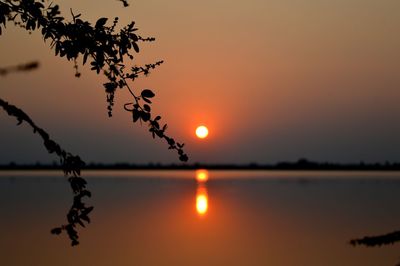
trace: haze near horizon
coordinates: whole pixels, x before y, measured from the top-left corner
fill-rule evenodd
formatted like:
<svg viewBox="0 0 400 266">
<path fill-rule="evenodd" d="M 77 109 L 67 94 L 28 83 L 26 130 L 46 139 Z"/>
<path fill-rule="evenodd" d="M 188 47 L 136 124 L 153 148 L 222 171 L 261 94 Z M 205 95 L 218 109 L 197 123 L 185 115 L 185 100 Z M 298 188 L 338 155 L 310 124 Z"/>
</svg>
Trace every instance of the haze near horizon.
<svg viewBox="0 0 400 266">
<path fill-rule="evenodd" d="M 132 1 L 131 6 L 125 10 L 117 1 L 77 1 L 64 0 L 55 2 L 63 8 L 63 15 L 70 18 L 69 8 L 94 22 L 100 17 L 120 17 L 120 26 L 135 20 L 141 35 L 156 37 L 156 43 L 142 44 L 140 53 L 136 55 L 137 63 L 151 63 L 161 59 L 166 61 L 148 77 L 140 78 L 134 85 L 136 91 L 149 87 L 156 93 L 153 109 L 169 126 L 169 133 L 186 144 L 190 162 L 219 163 L 265 163 L 303 158 L 319 161 L 352 162 L 396 161 L 399 157 L 400 111 L 399 99 L 400 39 L 398 33 L 400 2 L 387 0 L 381 1 L 363 0 L 333 1 L 267 1 L 253 0 L 244 2 L 220 1 Z M 1 66 L 13 65 L 37 59 L 42 67 L 30 73 L 12 74 L 0 79 L 1 97 L 22 108 L 59 143 L 88 162 L 179 163 L 178 158 L 162 143 L 153 140 L 146 127 L 131 123 L 131 119 L 121 106 L 130 96 L 125 92 L 117 92 L 114 115 L 110 120 L 107 116 L 106 97 L 102 85 L 104 78 L 91 72 L 88 66 L 81 67 L 82 76 L 78 79 L 74 77 L 73 64 L 56 57 L 36 31 L 30 35 L 9 24 L 0 39 Z M 50 162 L 56 159 L 44 149 L 40 139 L 26 126 L 17 127 L 14 119 L 3 113 L 0 117 L 0 164 L 14 161 L 19 163 Z M 210 135 L 201 141 L 194 134 L 198 125 L 207 125 Z"/>
</svg>

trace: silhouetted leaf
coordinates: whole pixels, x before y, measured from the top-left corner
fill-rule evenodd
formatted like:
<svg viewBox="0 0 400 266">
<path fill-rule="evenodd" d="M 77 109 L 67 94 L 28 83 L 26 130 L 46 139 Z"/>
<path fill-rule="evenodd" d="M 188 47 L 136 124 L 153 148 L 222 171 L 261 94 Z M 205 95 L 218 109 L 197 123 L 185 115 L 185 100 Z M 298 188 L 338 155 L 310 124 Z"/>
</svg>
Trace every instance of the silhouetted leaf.
<svg viewBox="0 0 400 266">
<path fill-rule="evenodd" d="M 103 27 L 106 23 L 108 19 L 108 18 L 103 17 L 103 18 L 98 19 L 95 25 L 96 30 L 97 29 Z"/>
<path fill-rule="evenodd" d="M 188 156 L 185 154 L 183 154 L 179 157 L 180 161 L 187 162 L 188 160 Z"/>
<path fill-rule="evenodd" d="M 90 223 L 90 218 L 86 215 L 81 215 L 80 218 L 88 223 Z"/>
<path fill-rule="evenodd" d="M 182 144 L 178 143 L 177 142 L 177 146 L 180 148 L 183 148 L 185 144 L 183 142 Z"/>
<path fill-rule="evenodd" d="M 62 228 L 56 227 L 58 228 L 54 228 L 51 230 L 51 234 L 56 234 L 57 235 L 61 234 L 62 230 Z"/>
<path fill-rule="evenodd" d="M 94 207 L 90 206 L 92 207 L 89 207 L 83 210 L 82 212 L 84 215 L 88 215 L 92 210 L 93 212 Z"/>
<path fill-rule="evenodd" d="M 168 144 L 172 146 L 173 145 L 175 144 L 175 140 L 171 138 L 168 138 L 167 140 Z"/>
<path fill-rule="evenodd" d="M 84 223 L 79 219 L 78 218 L 76 222 L 83 227 L 85 227 Z"/>
<path fill-rule="evenodd" d="M 150 104 L 152 103 L 150 100 L 144 97 L 142 99 L 146 102 Z"/>
<path fill-rule="evenodd" d="M 146 104 L 144 104 L 144 107 L 143 105 L 145 111 L 148 112 L 152 111 L 151 110 L 150 106 Z"/>
<path fill-rule="evenodd" d="M 84 53 L 83 60 L 83 64 L 84 66 L 86 62 L 88 57 L 89 53 Z"/>
<path fill-rule="evenodd" d="M 136 42 L 132 42 L 132 45 L 135 51 L 135 52 L 139 53 L 140 49 L 139 51 L 139 47 Z"/>
<path fill-rule="evenodd" d="M 151 90 L 147 89 L 146 89 L 141 92 L 141 96 L 144 98 L 151 98 L 155 96 L 155 95 Z"/>
<path fill-rule="evenodd" d="M 79 244 L 79 241 L 75 239 L 73 239 L 71 243 L 71 246 L 75 246 Z"/>
<path fill-rule="evenodd" d="M 140 115 L 139 111 L 135 110 L 131 112 L 133 113 L 132 114 L 133 122 L 136 122 L 140 117 Z"/>
<path fill-rule="evenodd" d="M 144 122 L 146 122 L 150 120 L 150 113 L 145 112 L 141 112 L 141 118 L 142 118 Z"/>
<path fill-rule="evenodd" d="M 106 92 L 111 93 L 109 92 L 113 92 L 117 87 L 117 84 L 113 82 L 107 82 L 109 83 L 105 83 L 102 85 L 106 88 Z"/>
</svg>

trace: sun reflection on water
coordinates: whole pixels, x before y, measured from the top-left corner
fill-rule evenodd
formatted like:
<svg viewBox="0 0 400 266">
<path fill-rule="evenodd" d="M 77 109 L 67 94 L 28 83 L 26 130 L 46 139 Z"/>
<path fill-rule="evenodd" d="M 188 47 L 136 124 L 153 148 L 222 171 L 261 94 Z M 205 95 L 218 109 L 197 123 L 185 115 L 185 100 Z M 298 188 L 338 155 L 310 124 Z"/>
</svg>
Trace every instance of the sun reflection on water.
<svg viewBox="0 0 400 266">
<path fill-rule="evenodd" d="M 207 213 L 208 207 L 208 197 L 206 184 L 209 175 L 207 170 L 201 169 L 196 171 L 197 188 L 196 195 L 196 210 L 198 214 L 198 215 L 203 216 Z"/>
<path fill-rule="evenodd" d="M 197 188 L 196 199 L 196 209 L 198 214 L 202 216 L 205 215 L 208 209 L 208 198 L 207 191 L 205 186 L 200 186 Z"/>
</svg>

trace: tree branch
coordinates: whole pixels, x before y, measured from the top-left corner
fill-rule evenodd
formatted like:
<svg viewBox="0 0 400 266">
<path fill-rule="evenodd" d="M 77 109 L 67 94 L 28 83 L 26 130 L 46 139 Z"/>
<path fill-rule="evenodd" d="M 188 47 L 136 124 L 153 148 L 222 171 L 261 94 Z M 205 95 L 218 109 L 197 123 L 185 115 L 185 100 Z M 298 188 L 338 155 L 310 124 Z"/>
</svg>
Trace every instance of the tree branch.
<svg viewBox="0 0 400 266">
<path fill-rule="evenodd" d="M 1 33 L 1 26 L 5 27 L 7 22 L 12 22 L 16 25 L 28 31 L 40 30 L 44 40 L 51 40 L 50 46 L 55 52 L 56 56 L 64 57 L 69 61 L 73 61 L 77 77 L 81 76 L 77 71 L 77 60 L 79 56 L 83 56 L 83 65 L 90 59 L 91 70 L 97 73 L 103 72 L 109 82 L 103 84 L 106 91 L 108 115 L 112 116 L 115 95 L 117 88 L 126 89 L 131 93 L 134 103 L 132 111 L 133 122 L 142 121 L 147 123 L 153 136 L 164 138 L 168 144 L 168 148 L 177 152 L 181 161 L 187 161 L 188 157 L 183 150 L 184 143 L 178 145 L 174 139 L 165 135 L 166 125 L 162 129 L 157 126 L 161 117 L 157 115 L 156 119 L 152 119 L 151 102 L 150 98 L 154 97 L 154 93 L 146 89 L 136 95 L 133 90 L 128 84 L 128 80 L 133 82 L 140 74 L 148 75 L 152 69 L 160 65 L 162 61 L 142 66 L 134 66 L 129 70 L 124 62 L 125 58 L 134 59 L 133 53 L 139 53 L 139 42 L 153 42 L 155 38 L 144 38 L 137 34 L 134 21 L 117 31 L 116 29 L 119 19 L 115 17 L 111 25 L 107 25 L 108 18 L 99 18 L 94 25 L 82 19 L 80 14 L 75 15 L 71 10 L 72 21 L 68 22 L 61 15 L 59 6 L 50 3 L 46 8 L 42 1 L 32 0 L 21 1 L 13 0 L 0 0 L 0 35 Z M 120 0 L 126 7 L 128 3 L 124 0 Z"/>
<path fill-rule="evenodd" d="M 376 236 L 368 236 L 358 239 L 351 239 L 350 244 L 354 246 L 359 245 L 364 245 L 370 247 L 386 245 L 393 244 L 396 242 L 400 241 L 400 231 L 395 231 L 390 233 Z"/>
<path fill-rule="evenodd" d="M 12 72 L 29 71 L 31 71 L 39 67 L 39 62 L 35 61 L 34 61 L 23 64 L 12 66 L 0 68 L 0 76 L 4 76 Z"/>
<path fill-rule="evenodd" d="M 42 139 L 45 147 L 49 153 L 55 153 L 59 159 L 64 173 L 68 180 L 73 191 L 74 196 L 73 203 L 67 215 L 67 223 L 51 230 L 51 233 L 55 234 L 59 234 L 63 231 L 66 231 L 71 241 L 72 246 L 79 244 L 76 228 L 78 224 L 84 227 L 84 222 L 90 223 L 90 220 L 88 214 L 93 210 L 93 206 L 86 207 L 82 199 L 82 198 L 91 196 L 91 192 L 86 189 L 86 181 L 80 177 L 82 167 L 84 166 L 84 163 L 79 156 L 75 156 L 63 149 L 58 143 L 51 139 L 48 133 L 43 129 L 36 125 L 33 121 L 24 111 L 0 98 L 0 107 L 2 107 L 9 116 L 15 117 L 18 121 L 18 126 L 24 122 L 26 122 L 33 130 L 33 132 L 38 134 Z"/>
</svg>

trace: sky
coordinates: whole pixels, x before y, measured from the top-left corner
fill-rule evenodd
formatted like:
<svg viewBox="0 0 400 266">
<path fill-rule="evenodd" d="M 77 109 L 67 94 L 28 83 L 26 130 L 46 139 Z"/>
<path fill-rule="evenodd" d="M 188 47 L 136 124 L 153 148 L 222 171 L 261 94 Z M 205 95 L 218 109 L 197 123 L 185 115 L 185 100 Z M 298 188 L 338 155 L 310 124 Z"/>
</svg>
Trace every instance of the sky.
<svg viewBox="0 0 400 266">
<path fill-rule="evenodd" d="M 146 87 L 157 93 L 153 103 L 154 114 L 160 114 L 169 127 L 167 132 L 178 141 L 184 142 L 191 163 L 270 163 L 307 158 L 311 160 L 337 162 L 369 162 L 400 161 L 400 34 L 400 1 L 394 0 L 250 0 L 246 1 L 210 0 L 197 1 L 169 0 L 131 0 L 129 9 L 114 0 L 87 0 L 83 1 L 55 0 L 60 5 L 64 15 L 70 19 L 69 8 L 94 23 L 99 17 L 120 18 L 121 26 L 135 20 L 141 36 L 155 36 L 156 42 L 141 44 L 140 51 L 129 65 L 149 63 L 161 60 L 166 61 L 150 75 L 134 82 L 133 87 L 139 92 Z M 36 31 L 30 35 L 10 24 L 0 37 L 0 66 L 6 66 L 34 60 L 40 61 L 40 68 L 33 72 L 8 75 L 0 78 L 0 97 L 21 108 L 67 150 L 82 157 L 85 162 L 179 163 L 178 156 L 159 140 L 153 140 L 146 125 L 133 124 L 129 113 L 123 110 L 123 104 L 131 100 L 126 90 L 117 92 L 113 118 L 107 118 L 106 98 L 102 84 L 105 78 L 90 71 L 89 66 L 81 66 L 82 78 L 74 78 L 73 63 L 57 57 Z M 26 125 L 16 126 L 16 121 L 2 112 L 0 116 L 0 163 L 17 162 L 21 163 L 52 162 L 58 158 L 47 153 L 40 138 Z M 195 138 L 195 128 L 201 124 L 207 125 L 210 134 L 205 140 Z"/>
</svg>

